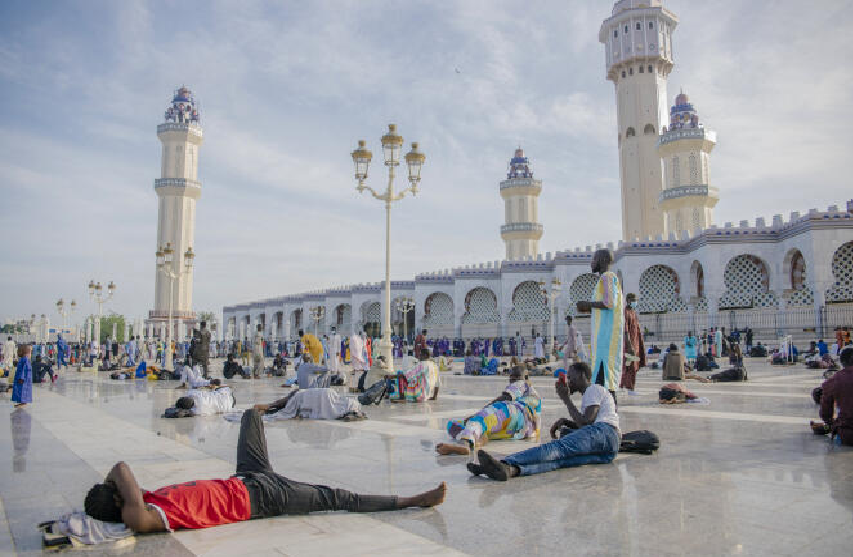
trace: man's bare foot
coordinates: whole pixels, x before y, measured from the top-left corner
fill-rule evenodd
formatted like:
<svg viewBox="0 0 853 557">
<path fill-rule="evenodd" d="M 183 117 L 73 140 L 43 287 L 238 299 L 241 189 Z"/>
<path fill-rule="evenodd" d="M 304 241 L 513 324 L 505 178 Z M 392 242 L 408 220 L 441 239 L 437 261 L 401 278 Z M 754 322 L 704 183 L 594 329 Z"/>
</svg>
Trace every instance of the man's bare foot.
<svg viewBox="0 0 853 557">
<path fill-rule="evenodd" d="M 440 443 L 436 445 L 436 451 L 441 455 L 470 455 L 470 451 L 468 447 L 464 445 L 453 444 L 447 443 Z"/>
<path fill-rule="evenodd" d="M 413 507 L 433 507 L 439 505 L 444 502 L 446 496 L 447 488 L 446 482 L 442 482 L 437 488 L 425 492 L 408 498 L 400 498 L 398 501 L 400 508 Z"/>
<path fill-rule="evenodd" d="M 14 405 L 14 408 L 21 408 L 26 406 L 28 404 L 26 403 L 19 403 Z"/>
</svg>

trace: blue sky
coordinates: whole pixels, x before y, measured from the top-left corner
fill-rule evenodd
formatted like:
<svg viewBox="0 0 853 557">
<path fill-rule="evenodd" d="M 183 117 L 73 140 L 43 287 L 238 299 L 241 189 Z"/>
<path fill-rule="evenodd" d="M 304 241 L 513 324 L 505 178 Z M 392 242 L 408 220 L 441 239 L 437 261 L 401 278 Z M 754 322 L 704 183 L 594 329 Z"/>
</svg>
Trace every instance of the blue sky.
<svg viewBox="0 0 853 557">
<path fill-rule="evenodd" d="M 618 164 L 613 84 L 606 81 L 598 28 L 613 6 L 610 1 L 571 0 L 522 3 L 506 1 L 152 2 L 36 2 L 8 0 L 0 3 L 0 211 L 5 238 L 0 249 L 0 319 L 43 313 L 58 321 L 53 305 L 58 297 L 75 298 L 88 313 L 94 306 L 84 299 L 87 280 L 115 281 L 119 288 L 110 310 L 142 317 L 152 307 L 157 199 L 152 187 L 160 167 L 156 129 L 176 85 L 190 85 L 201 104 L 205 141 L 200 154 L 201 199 L 197 207 L 195 309 L 220 311 L 221 305 L 344 284 L 381 280 L 384 272 L 384 224 L 381 204 L 355 192 L 349 153 L 362 137 L 378 156 L 380 138 L 388 122 L 396 122 L 407 143 L 416 139 L 427 156 L 420 195 L 398 204 L 392 214 L 392 271 L 394 279 L 409 279 L 419 272 L 503 258 L 499 230 L 504 214 L 498 186 L 514 147 L 522 144 L 543 183 L 539 217 L 545 226 L 543 253 L 620 239 Z M 803 2 L 665 1 L 681 20 L 674 37 L 676 67 L 669 79 L 670 102 L 682 86 L 719 140 L 711 159 L 711 182 L 722 191 L 715 218 L 718 224 L 844 202 L 851 197 L 848 174 L 853 69 L 845 62 L 853 19 L 850 2 L 826 1 L 804 10 Z M 373 165 L 372 184 L 378 187 L 385 169 Z"/>
</svg>

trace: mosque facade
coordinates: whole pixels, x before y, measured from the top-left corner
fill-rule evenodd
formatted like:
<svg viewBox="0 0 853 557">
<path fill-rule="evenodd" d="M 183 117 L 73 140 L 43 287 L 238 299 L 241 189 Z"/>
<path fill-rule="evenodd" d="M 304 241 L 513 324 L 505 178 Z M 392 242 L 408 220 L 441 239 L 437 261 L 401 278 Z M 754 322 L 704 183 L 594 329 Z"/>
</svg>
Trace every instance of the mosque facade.
<svg viewBox="0 0 853 557">
<path fill-rule="evenodd" d="M 673 340 L 710 327 L 752 328 L 758 338 L 776 338 L 781 334 L 831 337 L 833 327 L 853 325 L 853 200 L 821 209 L 812 208 L 764 219 L 715 226 L 712 213 L 720 194 L 711 184 L 709 158 L 717 137 L 704 127 L 688 96 L 682 92 L 668 108 L 667 78 L 673 66 L 672 34 L 679 20 L 657 0 L 619 0 L 601 27 L 599 39 L 605 46 L 607 78 L 615 83 L 622 200 L 623 240 L 541 255 L 537 247 L 544 228 L 538 221 L 537 200 L 542 188 L 522 150 L 516 151 L 500 189 L 507 213 L 501 231 L 507 258 L 419 274 L 411 280 L 392 282 L 392 327 L 401 335 L 403 319 L 395 301 L 408 297 L 415 301 L 415 327 L 433 337 L 462 338 L 530 337 L 537 333 L 565 337 L 565 315 L 573 315 L 585 339 L 589 338 L 589 317 L 576 314 L 575 302 L 591 298 L 597 279 L 589 270 L 594 249 L 610 248 L 623 291 L 637 294 L 641 325 L 649 332 L 651 342 Z M 223 307 L 223 333 L 227 339 L 246 339 L 258 324 L 269 339 L 293 339 L 301 328 L 326 335 L 333 326 L 343 335 L 379 327 L 384 283 L 377 282 L 289 295 Z M 322 321 L 311 322 L 312 308 L 325 307 Z"/>
</svg>

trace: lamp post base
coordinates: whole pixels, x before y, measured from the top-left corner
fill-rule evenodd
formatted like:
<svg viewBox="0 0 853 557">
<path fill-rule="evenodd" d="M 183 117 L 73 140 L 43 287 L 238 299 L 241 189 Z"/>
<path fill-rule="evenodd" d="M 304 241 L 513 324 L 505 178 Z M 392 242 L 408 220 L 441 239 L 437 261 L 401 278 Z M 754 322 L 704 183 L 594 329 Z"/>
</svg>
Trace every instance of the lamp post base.
<svg viewBox="0 0 853 557">
<path fill-rule="evenodd" d="M 380 355 L 383 356 L 388 367 L 389 373 L 393 374 L 396 373 L 394 366 L 393 344 L 389 338 L 384 337 L 380 340 L 379 347 L 380 351 Z"/>
</svg>

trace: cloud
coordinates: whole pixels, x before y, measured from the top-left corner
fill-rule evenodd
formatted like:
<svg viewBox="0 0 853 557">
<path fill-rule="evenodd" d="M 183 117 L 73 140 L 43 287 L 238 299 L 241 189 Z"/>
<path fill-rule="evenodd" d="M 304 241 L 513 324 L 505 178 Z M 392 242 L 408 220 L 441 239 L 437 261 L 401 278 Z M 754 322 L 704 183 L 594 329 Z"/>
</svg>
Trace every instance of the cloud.
<svg viewBox="0 0 853 557">
<path fill-rule="evenodd" d="M 522 145 L 543 182 L 539 219 L 545 224 L 542 252 L 619 240 L 619 178 L 613 84 L 606 81 L 598 31 L 610 4 L 550 0 L 521 9 L 512 1 L 406 2 L 249 2 L 93 2 L 50 5 L 5 3 L 0 8 L 0 178 L 4 200 L 0 218 L 14 240 L 0 248 L 8 272 L 0 278 L 2 317 L 51 312 L 57 297 L 84 299 L 88 279 L 115 280 L 120 286 L 112 308 L 130 315 L 143 315 L 152 307 L 157 204 L 152 182 L 160 172 L 160 147 L 155 131 L 174 87 L 187 83 L 201 102 L 205 139 L 198 168 L 204 191 L 197 207 L 195 301 L 197 310 L 219 310 L 222 305 L 328 286 L 381 280 L 384 266 L 384 218 L 382 204 L 355 192 L 349 153 L 363 137 L 375 153 L 369 183 L 383 189 L 386 178 L 378 141 L 388 122 L 396 122 L 407 143 L 417 139 L 427 156 L 420 196 L 397 203 L 392 213 L 393 277 L 403 279 L 428 270 L 501 259 L 504 249 L 498 233 L 505 213 L 498 187 L 515 146 Z M 714 3 L 668 0 L 665 4 L 681 18 L 675 34 L 676 67 L 669 80 L 669 102 L 682 85 L 720 141 L 711 158 L 711 178 L 722 194 L 716 221 L 735 221 L 837 203 L 849 196 L 843 183 L 848 146 L 845 116 L 853 94 L 853 71 L 839 61 L 853 17 L 842 2 L 803 12 L 801 3 L 786 0 L 767 6 L 731 0 Z"/>
</svg>

